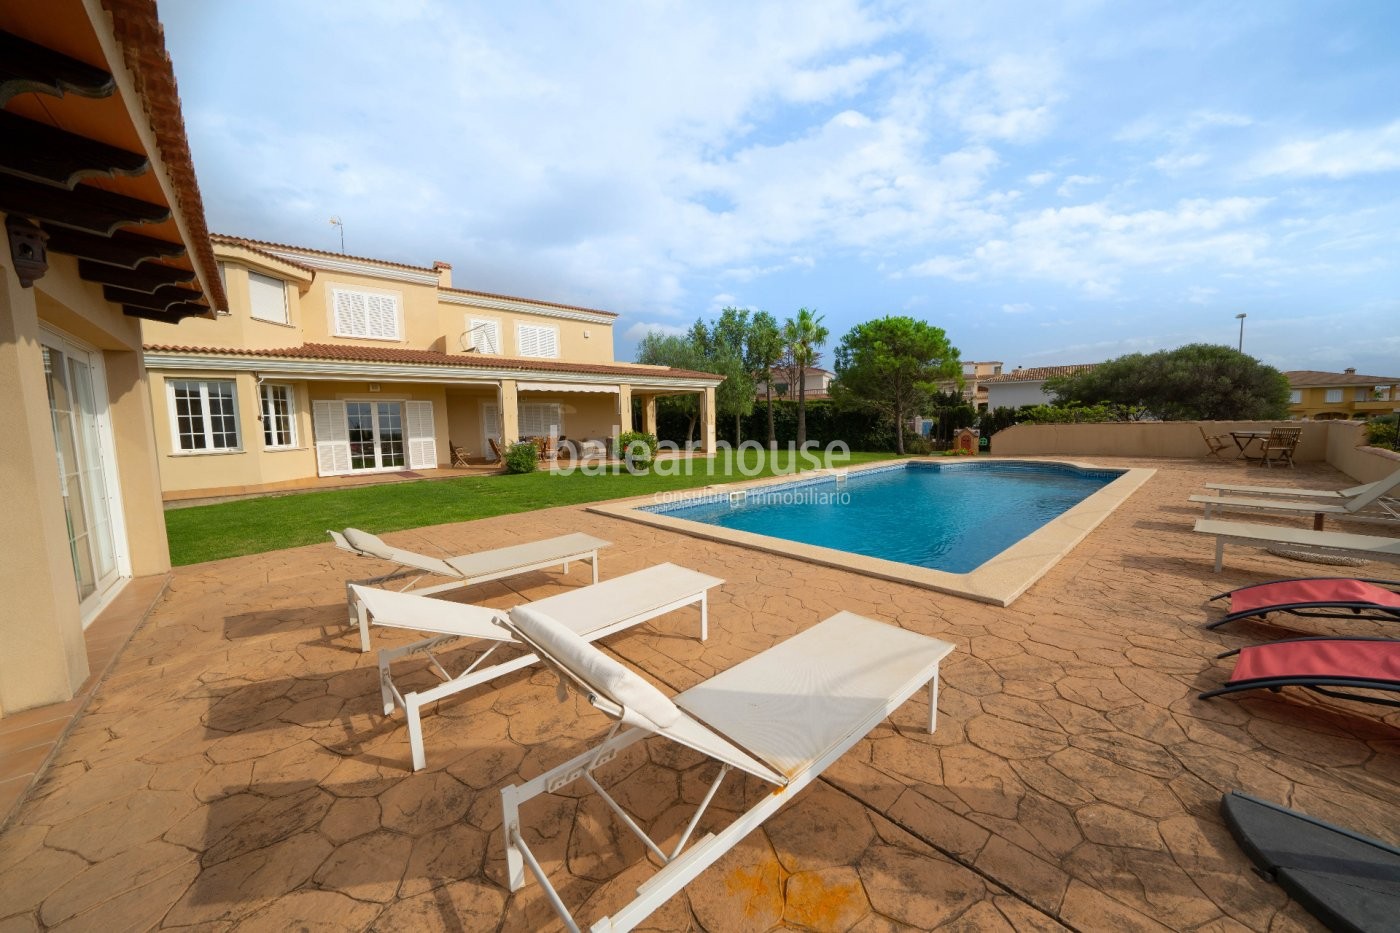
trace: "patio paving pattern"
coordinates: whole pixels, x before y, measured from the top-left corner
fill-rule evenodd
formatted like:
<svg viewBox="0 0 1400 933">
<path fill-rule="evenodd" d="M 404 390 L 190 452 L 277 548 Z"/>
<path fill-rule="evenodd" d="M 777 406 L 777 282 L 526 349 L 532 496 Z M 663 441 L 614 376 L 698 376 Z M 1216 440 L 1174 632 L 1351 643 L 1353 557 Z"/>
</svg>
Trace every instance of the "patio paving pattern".
<svg viewBox="0 0 1400 933">
<path fill-rule="evenodd" d="M 1318 930 L 1316 920 L 1254 872 L 1217 815 L 1221 793 L 1238 788 L 1395 844 L 1400 786 L 1400 711 L 1292 691 L 1197 700 L 1229 674 L 1221 650 L 1290 634 L 1387 634 L 1377 623 L 1284 620 L 1203 631 L 1208 597 L 1238 585 L 1329 570 L 1232 547 L 1223 574 L 1212 574 L 1213 541 L 1189 530 L 1201 511 L 1185 501 L 1210 481 L 1261 482 L 1262 471 L 1232 463 L 1096 459 L 1105 465 L 1155 467 L 1157 474 L 1009 609 L 567 508 L 386 535 L 392 543 L 428 553 L 455 554 L 580 530 L 615 542 L 600 557 L 604 580 L 667 560 L 726 580 L 711 596 L 708 642 L 697 642 L 698 610 L 686 608 L 601 643 L 668 692 L 678 692 L 843 609 L 956 643 L 943 667 L 937 733 L 927 734 L 927 693 L 919 692 L 777 815 L 653 914 L 647 930 Z M 381 715 L 375 662 L 345 623 L 344 582 L 380 569 L 326 544 L 176 569 L 166 594 L 130 642 L 0 839 L 0 933 L 30 929 L 529 930 L 561 927 L 535 881 L 513 896 L 505 889 L 499 788 L 531 778 L 603 736 L 611 722 L 574 694 L 560 704 L 553 675 L 535 667 L 450 699 L 424 713 L 428 769 L 412 774 L 402 717 Z M 531 803 L 522 815 L 528 842 L 584 925 L 624 904 L 655 866 L 596 796 L 577 785 Z M 632 747 L 600 772 L 621 803 L 657 836 L 675 838 L 715 771 L 697 755 L 653 740 Z M 586 584 L 590 570 L 582 565 L 449 592 L 447 598 L 505 607 Z M 729 777 L 701 830 L 728 822 L 765 784 Z M 1352 481 L 1325 466 L 1270 473 L 1268 483 L 1341 488 Z M 405 684 L 429 686 L 436 678 L 408 663 Z M 410 633 L 375 630 L 379 645 L 411 641 Z"/>
</svg>

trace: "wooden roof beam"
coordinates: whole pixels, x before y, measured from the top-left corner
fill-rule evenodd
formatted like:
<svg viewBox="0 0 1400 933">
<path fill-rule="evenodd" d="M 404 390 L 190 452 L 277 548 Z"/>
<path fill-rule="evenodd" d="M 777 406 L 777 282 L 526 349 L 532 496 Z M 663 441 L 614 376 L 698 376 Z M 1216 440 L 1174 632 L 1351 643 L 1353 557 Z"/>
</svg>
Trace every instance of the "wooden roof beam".
<svg viewBox="0 0 1400 933">
<path fill-rule="evenodd" d="M 84 177 L 94 176 L 107 177 L 118 175 L 135 176 L 143 173 L 150 167 L 146 155 L 122 149 L 0 110 L 0 135 L 6 142 L 0 149 L 0 171 L 25 179 L 71 189 Z"/>
<path fill-rule="evenodd" d="M 92 98 L 104 98 L 113 94 L 116 88 L 115 80 L 110 73 L 0 29 L 0 107 L 19 94 L 34 92 L 60 97 L 69 92 Z"/>
</svg>

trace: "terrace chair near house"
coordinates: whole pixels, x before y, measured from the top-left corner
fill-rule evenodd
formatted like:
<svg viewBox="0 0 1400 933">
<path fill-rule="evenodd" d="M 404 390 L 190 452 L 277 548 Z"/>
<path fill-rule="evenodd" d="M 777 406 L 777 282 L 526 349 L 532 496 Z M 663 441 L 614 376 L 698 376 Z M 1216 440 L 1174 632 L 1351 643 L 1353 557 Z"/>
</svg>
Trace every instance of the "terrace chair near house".
<svg viewBox="0 0 1400 933">
<path fill-rule="evenodd" d="M 1380 486 L 1380 495 L 1385 495 L 1400 486 L 1400 468 L 1393 473 L 1380 480 L 1339 490 L 1323 490 L 1227 484 L 1207 484 L 1206 488 L 1220 493 L 1241 494 L 1254 497 L 1319 500 L 1323 501 L 1346 500 L 1368 493 Z"/>
<path fill-rule="evenodd" d="M 1189 497 L 1189 501 L 1204 504 L 1204 518 L 1210 518 L 1214 509 L 1258 511 L 1284 515 L 1314 515 L 1314 529 L 1321 530 L 1324 517 L 1331 516 L 1389 524 L 1400 524 L 1400 509 L 1395 500 L 1387 499 L 1386 494 L 1400 484 L 1400 471 L 1385 480 L 1359 487 L 1364 490 L 1354 495 L 1331 498 L 1289 499 L 1228 496 L 1221 493 L 1215 496 L 1195 495 Z"/>
<path fill-rule="evenodd" d="M 1222 798 L 1221 812 L 1225 822 L 1237 842 L 1263 876 L 1281 887 L 1330 930 L 1357 933 L 1395 928 L 1400 912 L 1400 849 L 1235 790 Z"/>
<path fill-rule="evenodd" d="M 575 533 L 524 544 L 481 551 L 448 558 L 438 558 L 391 546 L 373 534 L 349 527 L 344 532 L 327 531 L 337 547 L 363 557 L 381 560 L 397 565 L 388 573 L 379 577 L 347 582 L 347 605 L 350 625 L 359 625 L 362 652 L 370 650 L 369 626 L 360 613 L 353 589 L 354 584 L 378 585 L 406 576 L 414 577 L 401 591 L 427 595 L 561 565 L 566 574 L 572 561 L 590 561 L 594 585 L 599 582 L 598 551 L 612 543 L 586 534 Z M 418 587 L 413 585 L 428 574 L 447 578 L 447 582 Z"/>
<path fill-rule="evenodd" d="M 1198 424 L 1198 428 L 1208 448 L 1208 456 L 1223 460 L 1228 458 L 1222 453 L 1233 447 L 1233 442 L 1229 434 L 1209 435 L 1202 426 Z"/>
<path fill-rule="evenodd" d="M 1286 686 L 1298 686 L 1326 696 L 1396 707 L 1400 707 L 1400 700 L 1377 696 L 1373 692 L 1400 692 L 1400 639 L 1328 636 L 1285 640 L 1235 649 L 1222 653 L 1219 658 L 1238 655 L 1234 670 L 1223 687 L 1198 694 L 1203 699 L 1245 690 L 1266 689 L 1277 692 Z"/>
<path fill-rule="evenodd" d="M 469 466 L 468 452 L 465 448 L 458 445 L 449 440 L 449 446 L 451 454 L 451 466 L 455 468 L 464 468 Z"/>
<path fill-rule="evenodd" d="M 935 728 L 939 663 L 955 648 L 952 644 L 849 613 L 841 613 L 671 698 L 629 669 L 598 650 L 550 615 L 524 605 L 513 610 L 503 624 L 555 669 L 562 682 L 578 689 L 596 709 L 616 722 L 600 744 L 522 784 L 504 787 L 502 796 L 508 884 L 512 891 L 522 888 L 528 868 L 569 930 L 579 928 L 524 838 L 520 808 L 538 795 L 560 791 L 576 780 L 585 780 L 664 867 L 639 887 L 637 897 L 612 916 L 597 920 L 592 930 L 629 931 L 743 839 L 926 684 L 930 689 L 928 730 Z M 596 774 L 622 750 L 652 736 L 694 750 L 719 763 L 717 774 L 676 843 L 664 850 L 603 787 Z M 734 822 L 687 845 L 728 772 L 736 769 L 774 786 Z M 599 833 L 596 844 L 606 844 L 607 833 Z"/>
<path fill-rule="evenodd" d="M 1230 598 L 1230 611 L 1221 618 L 1207 624 L 1206 628 L 1213 629 L 1241 619 L 1262 618 L 1272 613 L 1284 613 L 1304 618 L 1353 619 L 1400 622 L 1400 581 L 1329 577 L 1312 577 L 1278 580 L 1239 588 L 1211 597 L 1211 601 Z"/>
<path fill-rule="evenodd" d="M 516 641 L 507 629 L 493 622 L 504 611 L 357 585 L 352 585 L 362 625 L 375 624 L 432 633 L 428 638 L 405 645 L 378 651 L 378 667 L 385 716 L 398 707 L 405 711 L 414 771 L 427 766 L 420 718 L 422 707 L 538 662 L 536 654 L 502 655 L 497 650 Z M 690 605 L 699 606 L 701 642 L 708 634 L 708 591 L 724 581 L 695 571 L 665 563 L 527 604 L 531 609 L 564 620 L 571 631 L 588 643 Z M 444 682 L 425 690 L 404 690 L 393 680 L 393 663 L 401 658 L 423 655 Z M 464 638 L 483 643 L 483 649 L 461 672 L 450 674 L 437 653 Z"/>
<path fill-rule="evenodd" d="M 1193 531 L 1216 537 L 1215 572 L 1222 571 L 1225 543 L 1243 544 L 1260 548 L 1281 547 L 1296 547 L 1316 549 L 1343 555 L 1394 562 L 1400 562 L 1400 538 L 1396 538 L 1236 522 L 1201 519 L 1196 522 Z"/>
<path fill-rule="evenodd" d="M 1269 437 L 1265 440 L 1262 455 L 1262 463 L 1267 467 L 1271 467 L 1274 462 L 1286 462 L 1289 468 L 1293 468 L 1293 456 L 1302 432 L 1302 427 L 1275 427 L 1270 430 Z"/>
</svg>

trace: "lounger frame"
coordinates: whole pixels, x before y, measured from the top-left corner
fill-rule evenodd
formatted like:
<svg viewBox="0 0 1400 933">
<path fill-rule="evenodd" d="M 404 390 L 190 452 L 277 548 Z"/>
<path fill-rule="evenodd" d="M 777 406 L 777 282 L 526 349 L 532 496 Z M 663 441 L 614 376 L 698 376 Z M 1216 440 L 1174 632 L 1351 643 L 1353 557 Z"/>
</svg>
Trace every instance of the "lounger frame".
<svg viewBox="0 0 1400 933">
<path fill-rule="evenodd" d="M 552 906 L 571 933 L 581 930 L 522 836 L 519 807 L 542 794 L 553 793 L 578 780 L 586 780 L 627 827 L 663 864 L 663 868 L 637 888 L 637 897 L 613 915 L 599 919 L 590 928 L 593 933 L 619 933 L 633 929 L 790 800 L 926 684 L 930 699 L 929 732 L 936 730 L 939 666 L 951 645 L 944 654 L 910 678 L 879 707 L 830 747 L 723 829 L 703 836 L 686 851 L 685 847 L 732 766 L 721 761 L 720 768 L 672 851 L 666 852 L 630 817 L 595 777 L 595 771 L 637 741 L 666 734 L 634 724 L 625 725 L 627 710 L 591 691 L 586 694 L 590 704 L 616 721 L 600 744 L 522 784 L 502 788 L 503 832 L 506 848 L 508 885 L 513 892 L 525 885 L 527 868 L 541 885 Z M 515 635 L 528 643 L 529 639 L 517 631 Z M 575 679 L 575 686 L 587 687 Z"/>
<path fill-rule="evenodd" d="M 1228 613 L 1220 619 L 1207 623 L 1204 628 L 1214 629 L 1234 621 L 1279 612 L 1306 618 L 1333 618 L 1357 620 L 1400 621 L 1400 609 L 1382 606 L 1373 603 L 1332 600 L 1300 602 L 1274 605 L 1251 610 Z M 1224 592 L 1211 597 L 1209 601 L 1216 601 L 1257 586 L 1264 586 L 1286 583 L 1341 579 L 1328 576 L 1324 577 L 1302 577 L 1273 580 Z M 1392 588 L 1400 587 L 1400 582 L 1388 580 L 1350 577 L 1345 579 Z"/>
<path fill-rule="evenodd" d="M 1295 676 L 1280 676 L 1236 681 L 1198 695 L 1200 699 L 1207 699 L 1224 694 L 1256 689 L 1267 689 L 1275 693 L 1288 686 L 1301 687 L 1325 696 L 1400 708 L 1400 700 L 1354 693 L 1332 688 L 1344 688 L 1400 692 L 1400 683 L 1369 678 L 1339 676 L 1317 677 Z M 1374 641 L 1378 639 L 1361 636 L 1319 636 L 1284 640 L 1268 643 L 1272 645 L 1317 641 Z M 1242 648 L 1236 648 L 1217 655 L 1217 660 L 1239 654 Z"/>
</svg>

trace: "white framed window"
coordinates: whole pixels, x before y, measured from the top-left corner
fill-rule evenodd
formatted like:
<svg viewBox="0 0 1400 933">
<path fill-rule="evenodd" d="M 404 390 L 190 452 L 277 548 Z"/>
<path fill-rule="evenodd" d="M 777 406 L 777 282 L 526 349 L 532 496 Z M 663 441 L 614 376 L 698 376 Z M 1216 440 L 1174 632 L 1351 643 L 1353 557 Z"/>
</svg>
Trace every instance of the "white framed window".
<svg viewBox="0 0 1400 933">
<path fill-rule="evenodd" d="M 517 337 L 518 355 L 522 357 L 559 358 L 559 333 L 556 327 L 524 324 L 518 324 L 517 329 Z"/>
<path fill-rule="evenodd" d="M 562 433 L 561 406 L 557 403 L 519 403 L 518 408 L 519 431 L 521 435 L 534 437 L 557 436 Z"/>
<path fill-rule="evenodd" d="M 230 380 L 183 380 L 173 379 L 166 382 L 170 411 L 174 447 L 177 451 L 190 452 L 241 449 L 239 435 L 235 383 Z"/>
<path fill-rule="evenodd" d="M 1289 400 L 1290 404 L 1300 404 L 1302 400 L 1302 394 L 1301 390 L 1291 390 Z"/>
<path fill-rule="evenodd" d="M 260 401 L 264 446 L 269 449 L 290 448 L 296 446 L 295 412 L 293 390 L 290 385 L 280 384 L 263 384 L 260 388 Z"/>
<path fill-rule="evenodd" d="M 475 318 L 468 316 L 466 322 L 466 346 L 481 353 L 490 354 L 501 354 L 500 329 L 499 321 L 492 319 Z"/>
<path fill-rule="evenodd" d="M 1342 402 L 1343 394 L 1343 390 L 1339 388 L 1334 389 L 1326 389 L 1325 394 L 1325 403 L 1338 403 Z"/>
<path fill-rule="evenodd" d="M 401 333 L 398 295 L 386 293 L 334 288 L 332 294 L 334 328 L 336 336 L 392 340 L 399 340 Z"/>
<path fill-rule="evenodd" d="M 255 319 L 280 324 L 289 324 L 289 313 L 285 281 L 277 278 L 250 271 L 248 277 L 251 316 Z"/>
</svg>

